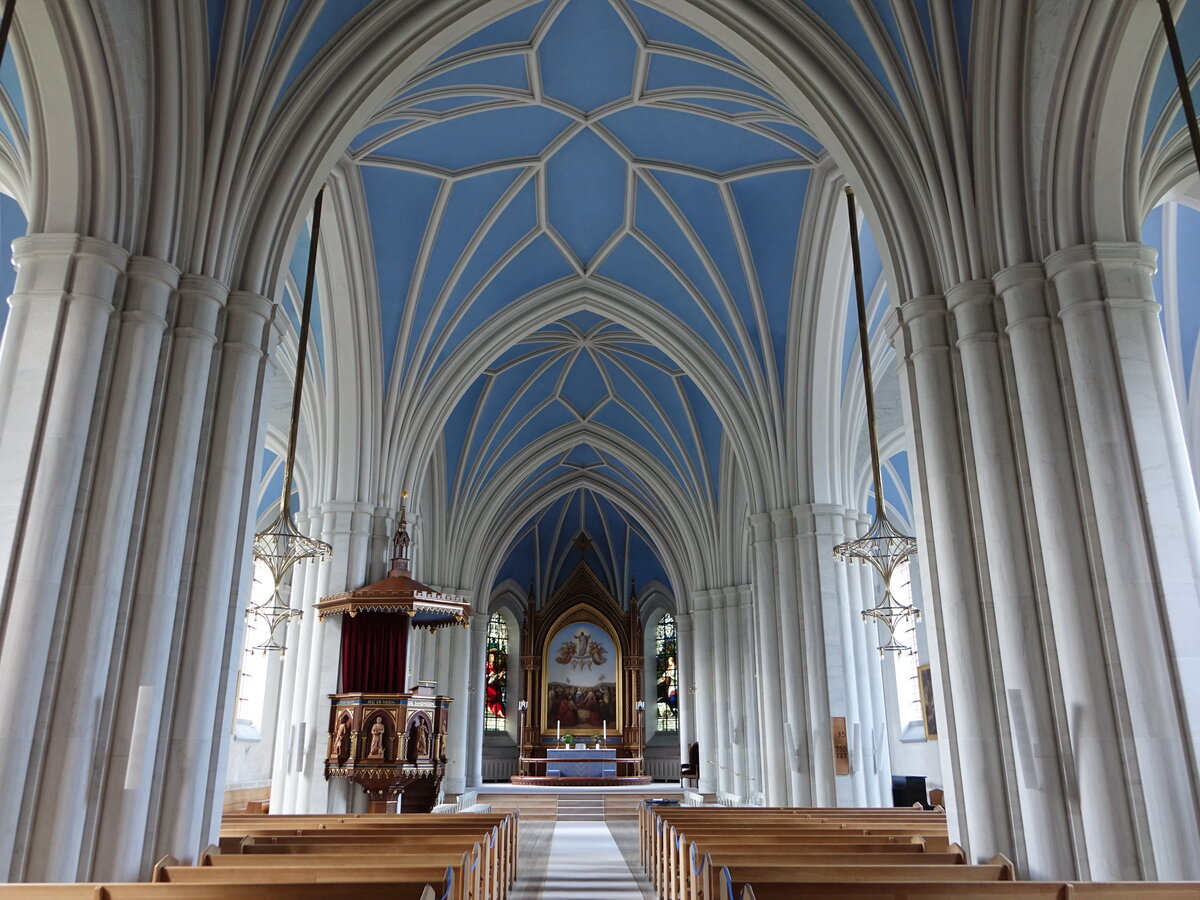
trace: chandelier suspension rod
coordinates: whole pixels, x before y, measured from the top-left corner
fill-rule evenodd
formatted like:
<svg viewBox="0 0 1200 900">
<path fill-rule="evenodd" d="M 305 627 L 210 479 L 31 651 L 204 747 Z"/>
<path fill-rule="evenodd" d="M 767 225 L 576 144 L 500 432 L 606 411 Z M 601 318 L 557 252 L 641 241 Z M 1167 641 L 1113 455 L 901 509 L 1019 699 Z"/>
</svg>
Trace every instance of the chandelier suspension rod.
<svg viewBox="0 0 1200 900">
<path fill-rule="evenodd" d="M 855 196 L 851 187 L 845 187 L 850 230 L 850 236 L 858 321 L 859 340 L 872 466 L 873 485 L 876 503 L 875 518 L 882 516 L 883 502 L 882 483 L 868 336 L 866 308 L 865 304 Z"/>
<path fill-rule="evenodd" d="M 1158 0 L 1161 16 L 1181 100 L 1183 107 L 1193 153 L 1195 157 L 1198 171 L 1200 171 L 1200 128 L 1197 124 L 1196 113 L 1191 94 L 1191 90 L 1178 39 L 1169 0 Z"/>
<path fill-rule="evenodd" d="M 301 402 L 306 362 L 314 288 L 322 205 L 326 185 L 322 185 L 315 199 L 302 309 L 299 339 L 287 454 L 285 461 L 281 502 L 281 510 L 284 515 L 288 515 L 296 450 Z"/>
<path fill-rule="evenodd" d="M 15 10 L 16 0 L 6 0 L 2 19 L 0 19 L 0 63 L 2 63 L 7 46 L 9 34 L 11 27 Z"/>
</svg>

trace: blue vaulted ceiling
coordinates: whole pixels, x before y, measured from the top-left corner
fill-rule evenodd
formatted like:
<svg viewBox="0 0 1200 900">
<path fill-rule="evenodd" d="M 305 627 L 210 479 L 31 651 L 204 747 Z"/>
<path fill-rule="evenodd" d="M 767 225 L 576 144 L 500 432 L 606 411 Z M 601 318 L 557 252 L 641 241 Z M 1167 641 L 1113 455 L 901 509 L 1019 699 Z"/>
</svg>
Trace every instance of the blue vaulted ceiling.
<svg viewBox="0 0 1200 900">
<path fill-rule="evenodd" d="M 643 309 L 657 307 L 682 324 L 689 342 L 725 368 L 725 380 L 737 391 L 777 394 L 785 372 L 789 319 L 803 266 L 798 251 L 811 167 L 824 156 L 819 142 L 748 67 L 692 28 L 630 0 L 543 0 L 484 27 L 428 65 L 381 108 L 350 146 L 362 176 L 377 270 L 385 375 L 393 396 L 427 390 L 457 350 L 511 304 L 547 286 L 631 295 Z M 562 484 L 587 484 L 570 495 L 598 521 L 587 532 L 629 529 L 631 513 L 610 499 L 619 495 L 653 514 L 664 510 L 663 483 L 673 483 L 674 500 L 708 511 L 715 507 L 724 426 L 690 373 L 697 359 L 673 359 L 626 324 L 585 310 L 543 325 L 510 346 L 499 346 L 444 424 L 446 490 L 452 504 L 471 504 L 502 478 L 507 496 L 503 515 L 516 515 L 523 498 L 542 492 L 563 506 Z M 502 569 L 501 579 L 532 564 L 528 528 Z M 662 564 L 633 553 L 634 577 L 666 581 Z M 559 572 L 558 553 L 543 541 L 539 572 Z M 650 547 L 641 524 L 634 543 Z M 535 522 L 559 515 L 544 509 Z"/>
<path fill-rule="evenodd" d="M 428 375 L 486 318 L 523 295 L 550 283 L 587 278 L 629 287 L 688 323 L 741 381 L 757 369 L 778 376 L 784 364 L 787 318 L 794 286 L 798 233 L 811 166 L 823 151 L 756 76 L 693 30 L 637 4 L 605 0 L 539 3 L 485 28 L 427 67 L 378 113 L 351 147 L 363 173 L 377 259 L 388 370 Z"/>
<path fill-rule="evenodd" d="M 544 603 L 581 559 L 590 566 L 618 602 L 626 603 L 632 580 L 642 587 L 655 580 L 668 587 L 669 581 L 651 541 L 633 518 L 624 510 L 590 489 L 580 488 L 556 499 L 527 521 L 513 540 L 510 551 L 497 577 L 497 582 L 511 579 L 522 588 L 531 587 L 538 601 Z M 582 555 L 577 541 L 582 536 L 591 542 Z"/>
</svg>

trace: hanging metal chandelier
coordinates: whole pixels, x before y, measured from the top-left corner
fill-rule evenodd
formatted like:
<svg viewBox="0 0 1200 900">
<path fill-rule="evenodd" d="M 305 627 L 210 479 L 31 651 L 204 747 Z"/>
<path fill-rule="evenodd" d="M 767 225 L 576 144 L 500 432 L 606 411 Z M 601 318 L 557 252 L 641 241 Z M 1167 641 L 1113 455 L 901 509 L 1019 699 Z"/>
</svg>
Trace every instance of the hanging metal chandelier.
<svg viewBox="0 0 1200 900">
<path fill-rule="evenodd" d="M 262 603 L 249 605 L 246 612 L 247 617 L 258 617 L 266 624 L 268 631 L 266 638 L 250 650 L 255 651 L 286 651 L 279 629 L 293 618 L 302 616 L 302 609 L 293 607 L 281 593 L 283 579 L 296 563 L 305 560 L 322 560 L 330 558 L 333 549 L 328 543 L 302 534 L 295 522 L 290 506 L 290 497 L 293 478 L 300 409 L 309 335 L 322 204 L 325 189 L 323 185 L 316 197 L 313 209 L 313 221 L 302 310 L 287 454 L 285 459 L 282 492 L 277 516 L 266 528 L 255 534 L 253 542 L 253 557 L 267 566 L 274 582 L 271 597 Z"/>
<path fill-rule="evenodd" d="M 915 538 L 904 534 L 894 527 L 886 515 L 883 493 L 871 370 L 855 200 L 852 189 L 847 186 L 846 190 L 858 320 L 859 339 L 871 457 L 875 507 L 874 516 L 865 534 L 833 547 L 834 558 L 847 562 L 868 563 L 878 571 L 883 580 L 884 592 L 875 605 L 861 612 L 865 620 L 875 619 L 888 627 L 888 640 L 878 648 L 880 652 L 912 652 L 912 648 L 900 642 L 896 636 L 896 628 L 906 619 L 919 617 L 921 611 L 910 603 L 903 603 L 892 594 L 892 580 L 899 566 L 918 549 Z"/>
</svg>

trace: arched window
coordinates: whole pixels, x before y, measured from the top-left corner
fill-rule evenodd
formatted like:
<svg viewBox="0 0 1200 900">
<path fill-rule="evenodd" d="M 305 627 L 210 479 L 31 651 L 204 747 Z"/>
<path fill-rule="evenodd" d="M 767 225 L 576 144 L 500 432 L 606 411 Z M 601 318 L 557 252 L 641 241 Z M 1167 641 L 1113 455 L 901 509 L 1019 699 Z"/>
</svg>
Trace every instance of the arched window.
<svg viewBox="0 0 1200 900">
<path fill-rule="evenodd" d="M 485 731 L 506 731 L 507 664 L 509 641 L 508 625 L 499 613 L 493 613 L 489 619 L 487 634 L 487 654 L 485 668 Z"/>
<path fill-rule="evenodd" d="M 656 627 L 655 640 L 657 687 L 657 731 L 678 731 L 678 682 L 677 651 L 677 634 L 674 618 L 669 614 L 665 614 Z"/>
</svg>

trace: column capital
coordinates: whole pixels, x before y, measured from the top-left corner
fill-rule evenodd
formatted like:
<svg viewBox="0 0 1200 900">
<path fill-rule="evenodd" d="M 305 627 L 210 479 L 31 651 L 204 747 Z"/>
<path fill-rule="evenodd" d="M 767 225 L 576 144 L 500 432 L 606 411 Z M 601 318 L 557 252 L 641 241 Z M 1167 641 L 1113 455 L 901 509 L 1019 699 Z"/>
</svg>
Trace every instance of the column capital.
<svg viewBox="0 0 1200 900">
<path fill-rule="evenodd" d="M 903 334 L 903 348 L 905 357 L 913 357 L 929 351 L 949 350 L 949 314 L 944 296 L 939 295 L 926 295 L 904 302 L 898 312 L 897 321 L 900 327 L 893 337 L 893 342 Z"/>
<path fill-rule="evenodd" d="M 753 513 L 747 516 L 753 531 L 752 540 L 756 543 L 770 541 L 773 535 L 773 521 L 770 513 Z"/>
<path fill-rule="evenodd" d="M 204 338 L 215 342 L 221 313 L 228 299 L 229 291 L 226 285 L 207 276 L 194 274 L 184 274 L 179 278 L 176 290 L 177 301 L 175 330 L 178 334 L 182 329 L 185 334 Z"/>
<path fill-rule="evenodd" d="M 996 296 L 992 282 L 988 280 L 975 280 L 956 285 L 946 292 L 946 304 L 955 322 L 959 344 L 978 341 L 997 341 L 998 336 L 995 312 Z"/>
<path fill-rule="evenodd" d="M 1045 268 L 1040 263 L 1024 263 L 1003 269 L 993 279 L 994 286 L 1003 306 L 1007 330 L 1011 330 L 1014 326 L 1049 321 L 1046 293 L 1047 277 Z"/>
<path fill-rule="evenodd" d="M 18 270 L 13 294 L 47 291 L 60 296 L 65 290 L 76 295 L 108 299 L 112 297 L 117 277 L 124 271 L 129 259 L 129 252 L 108 241 L 77 234 L 39 233 L 19 237 L 12 244 L 12 259 Z"/>
<path fill-rule="evenodd" d="M 180 281 L 181 271 L 174 265 L 166 261 L 154 257 L 140 256 L 133 256 L 128 261 L 126 271 L 129 276 L 160 281 L 168 289 L 175 289 Z"/>
<path fill-rule="evenodd" d="M 242 291 L 231 291 L 228 296 L 223 344 L 226 349 L 236 349 L 265 355 L 267 347 L 267 330 L 271 323 L 275 305 L 265 296 Z"/>
<path fill-rule="evenodd" d="M 1055 286 L 1060 316 L 1072 307 L 1082 304 L 1101 302 L 1122 306 L 1157 306 L 1153 291 L 1152 281 L 1158 253 L 1152 248 L 1135 242 L 1100 242 L 1076 246 L 1055 252 L 1046 259 L 1045 267 L 1048 279 Z"/>
<path fill-rule="evenodd" d="M 795 530 L 796 519 L 791 507 L 772 510 L 769 514 L 774 527 L 774 535 L 776 539 L 791 537 L 795 534 Z"/>
<path fill-rule="evenodd" d="M 713 599 L 711 590 L 701 590 L 692 592 L 690 605 L 693 615 L 700 612 L 704 612 L 711 609 Z"/>
</svg>

